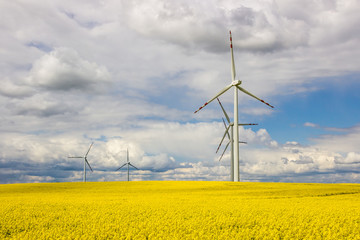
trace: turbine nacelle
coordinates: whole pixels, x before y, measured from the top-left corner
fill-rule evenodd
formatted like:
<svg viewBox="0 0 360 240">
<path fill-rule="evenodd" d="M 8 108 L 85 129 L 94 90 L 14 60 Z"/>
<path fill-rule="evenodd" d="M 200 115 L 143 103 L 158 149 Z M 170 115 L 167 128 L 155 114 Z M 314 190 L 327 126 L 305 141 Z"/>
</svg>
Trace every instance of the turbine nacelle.
<svg viewBox="0 0 360 240">
<path fill-rule="evenodd" d="M 238 86 L 243 82 L 240 80 L 236 80 L 232 81 L 232 86 Z"/>
</svg>

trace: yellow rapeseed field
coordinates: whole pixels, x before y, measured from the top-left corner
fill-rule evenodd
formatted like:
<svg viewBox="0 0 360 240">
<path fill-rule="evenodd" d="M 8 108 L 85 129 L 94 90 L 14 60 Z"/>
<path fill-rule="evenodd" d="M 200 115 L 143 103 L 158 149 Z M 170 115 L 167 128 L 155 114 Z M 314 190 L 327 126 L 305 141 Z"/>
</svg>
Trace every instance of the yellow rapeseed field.
<svg viewBox="0 0 360 240">
<path fill-rule="evenodd" d="M 10 184 L 0 185 L 0 239 L 147 239 L 360 239 L 360 184 L 317 184 L 285 183 L 242 183 L 220 182 L 159 182 L 145 182 L 104 182 L 68 183 Z"/>
</svg>

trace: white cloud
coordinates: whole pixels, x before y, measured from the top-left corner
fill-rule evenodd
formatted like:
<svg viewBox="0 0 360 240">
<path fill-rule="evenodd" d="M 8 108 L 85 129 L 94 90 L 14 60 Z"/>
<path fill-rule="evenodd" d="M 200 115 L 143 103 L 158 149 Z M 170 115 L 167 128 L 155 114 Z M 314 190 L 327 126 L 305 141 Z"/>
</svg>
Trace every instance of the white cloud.
<svg viewBox="0 0 360 240">
<path fill-rule="evenodd" d="M 60 103 L 58 100 L 50 98 L 45 95 L 35 95 L 31 97 L 26 99 L 26 101 L 13 101 L 13 105 L 12 110 L 15 114 L 20 115 L 25 115 L 23 116 L 30 115 L 40 117 L 50 117 L 55 115 L 74 114 L 76 113 L 74 106 L 70 106 L 65 103 Z"/>
<path fill-rule="evenodd" d="M 351 152 L 355 152 L 359 150 L 358 146 L 360 146 L 360 125 L 356 125 L 352 127 L 345 130 L 347 131 L 340 134 L 329 134 L 323 135 L 313 140 L 316 144 L 318 146 L 322 148 L 327 149 L 330 151 L 340 152 L 344 153 Z"/>
<path fill-rule="evenodd" d="M 186 124 L 182 125 L 170 123 L 164 125 L 154 124 L 143 125 L 137 134 L 132 130 L 125 131 L 121 137 L 110 138 L 105 136 L 106 142 L 96 140 L 94 145 L 87 157 L 95 172 L 88 175 L 93 181 L 98 179 L 106 181 L 113 180 L 124 180 L 124 174 L 114 172 L 114 170 L 126 162 L 126 149 L 129 149 L 129 157 L 132 164 L 140 169 L 140 171 L 133 170 L 131 174 L 133 180 L 144 180 L 149 179 L 166 180 L 228 180 L 230 167 L 228 151 L 220 163 L 216 160 L 220 157 L 214 153 L 222 131 L 222 123 L 216 123 Z M 354 167 L 360 165 L 360 154 L 356 152 L 350 152 L 346 155 L 324 149 L 317 146 L 304 146 L 296 142 L 289 142 L 283 145 L 279 144 L 271 138 L 265 129 L 253 130 L 240 128 L 241 137 L 249 144 L 240 146 L 240 165 L 241 179 L 245 181 L 295 181 L 294 179 L 305 181 L 330 182 L 335 180 L 355 182 L 359 174 Z M 23 135 L 15 135 L 11 134 L 11 142 L 3 140 L 0 145 L 2 154 L 1 159 L 9 159 L 8 168 L 12 166 L 11 162 L 17 165 L 21 172 L 14 173 L 24 179 L 28 179 L 29 166 L 37 165 L 39 179 L 46 181 L 63 178 L 67 180 L 82 180 L 82 161 L 78 159 L 68 159 L 67 156 L 82 155 L 86 153 L 91 140 L 84 138 L 80 140 L 66 134 L 60 134 L 56 137 L 29 135 L 24 139 Z M 55 165 L 57 170 L 52 173 L 49 168 L 54 169 Z M 31 176 L 37 176 L 32 169 Z M 318 180 L 313 177 L 319 175 Z M 178 160 L 177 155 L 182 157 Z M 23 159 L 28 159 L 24 163 Z"/>
<path fill-rule="evenodd" d="M 360 164 L 360 153 L 353 152 L 349 152 L 349 154 L 348 152 L 345 158 L 340 158 L 336 159 L 336 162 L 342 164 Z"/>
<path fill-rule="evenodd" d="M 81 58 L 76 51 L 66 48 L 56 48 L 55 50 L 45 55 L 35 62 L 30 72 L 30 75 L 28 81 L 34 86 L 38 86 L 50 90 L 60 91 L 79 90 L 98 90 L 110 82 L 110 74 L 106 68 L 95 63 L 87 61 Z"/>
<path fill-rule="evenodd" d="M 22 85 L 9 80 L 10 79 L 3 79 L 1 80 L 1 84 L 0 95 L 1 95 L 12 98 L 22 98 L 30 96 L 34 94 L 34 90 L 31 88 L 27 86 Z"/>
<path fill-rule="evenodd" d="M 314 123 L 308 122 L 307 122 L 303 124 L 305 125 L 303 126 L 315 128 L 320 126 Z"/>
</svg>

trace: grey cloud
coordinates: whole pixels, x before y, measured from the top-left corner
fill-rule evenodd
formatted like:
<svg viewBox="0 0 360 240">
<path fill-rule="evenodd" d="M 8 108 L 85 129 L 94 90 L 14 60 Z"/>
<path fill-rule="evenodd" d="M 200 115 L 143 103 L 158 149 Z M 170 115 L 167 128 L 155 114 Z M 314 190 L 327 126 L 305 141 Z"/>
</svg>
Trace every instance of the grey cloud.
<svg viewBox="0 0 360 240">
<path fill-rule="evenodd" d="M 359 164 L 360 162 L 360 153 L 354 152 L 350 152 L 348 153 L 347 153 L 346 157 L 338 157 L 335 159 L 335 163 L 340 164 Z"/>
<path fill-rule="evenodd" d="M 75 50 L 64 48 L 56 48 L 55 50 L 43 56 L 34 63 L 27 81 L 33 86 L 55 91 L 83 90 L 86 91 L 97 91 L 110 83 L 110 74 L 106 68 L 95 63 L 82 59 Z"/>
<path fill-rule="evenodd" d="M 141 168 L 145 170 L 160 171 L 167 171 L 167 170 L 176 168 L 177 165 L 175 159 L 172 157 L 170 157 L 166 154 L 159 154 L 161 155 L 151 156 L 144 156 L 141 160 L 139 164 L 139 167 L 143 167 Z"/>
<path fill-rule="evenodd" d="M 263 10 L 253 6 L 245 6 L 240 3 L 235 3 L 230 6 L 225 3 L 210 4 L 206 6 L 206 11 L 204 11 L 203 6 L 200 2 L 172 2 L 156 1 L 146 2 L 134 1 L 130 3 L 127 2 L 123 4 L 126 13 L 124 15 L 127 22 L 132 28 L 141 33 L 150 37 L 165 39 L 170 42 L 181 45 L 188 48 L 204 49 L 211 52 L 228 51 L 228 45 L 224 46 L 224 33 L 231 29 L 236 37 L 234 43 L 238 47 L 252 51 L 262 51 L 266 52 L 278 49 L 290 48 L 305 45 L 307 44 L 309 30 L 307 25 L 302 21 L 294 19 L 282 18 L 276 11 L 276 4 L 268 5 Z"/>
<path fill-rule="evenodd" d="M 299 156 L 299 159 L 294 160 L 290 160 L 286 157 L 282 157 L 281 159 L 284 164 L 294 163 L 297 164 L 305 164 L 314 163 L 314 160 L 309 156 Z"/>
<path fill-rule="evenodd" d="M 252 9 L 247 7 L 241 6 L 239 8 L 233 9 L 229 11 L 230 13 L 230 18 L 234 25 L 235 24 L 239 24 L 243 26 L 254 26 L 256 19 L 256 12 Z"/>
<path fill-rule="evenodd" d="M 312 1 L 299 2 L 295 1 L 276 1 L 262 2 L 254 1 L 244 2 L 240 1 L 234 2 L 229 1 L 215 2 L 205 5 L 200 1 L 181 1 L 171 2 L 159 0 L 151 1 L 123 1 L 123 17 L 128 25 L 136 31 L 146 36 L 167 41 L 189 49 L 200 49 L 212 52 L 222 52 L 228 50 L 228 46 L 224 47 L 224 43 L 228 38 L 223 36 L 230 28 L 234 33 L 234 44 L 237 48 L 255 52 L 270 52 L 301 47 L 307 47 L 313 44 L 319 45 L 324 44 L 340 44 L 346 41 L 355 40 L 359 37 L 358 32 L 353 28 L 359 28 L 359 15 L 357 14 L 359 7 L 356 1 Z"/>
<path fill-rule="evenodd" d="M 52 116 L 70 114 L 76 114 L 78 109 L 77 104 L 69 104 L 68 102 L 64 102 L 62 97 L 56 95 L 40 94 L 36 94 L 36 95 L 29 97 L 25 99 L 17 99 L 12 101 L 7 104 L 9 111 L 16 115 L 43 117 L 47 118 Z"/>
<path fill-rule="evenodd" d="M 300 155 L 298 160 L 292 160 L 294 163 L 299 164 L 307 164 L 314 163 L 313 159 L 311 158 L 313 157 L 308 156 L 304 156 Z"/>
<path fill-rule="evenodd" d="M 73 172 L 68 169 L 59 169 L 56 164 L 52 162 L 48 163 L 40 163 L 32 161 L 26 162 L 22 162 L 24 160 L 7 158 L 7 160 L 1 159 L 0 162 L 0 183 L 5 183 L 28 182 L 44 182 L 65 181 L 73 175 Z M 81 166 L 77 169 L 71 169 L 74 171 L 81 171 Z"/>
<path fill-rule="evenodd" d="M 49 117 L 57 115 L 61 115 L 71 113 L 76 113 L 73 109 L 68 106 L 65 106 L 61 104 L 49 104 L 51 105 L 44 106 L 38 105 L 40 106 L 26 107 L 20 108 L 16 110 L 15 114 L 20 115 L 30 115 L 40 117 Z"/>
<path fill-rule="evenodd" d="M 35 90 L 30 87 L 20 83 L 16 83 L 16 81 L 11 81 L 8 79 L 3 79 L 1 82 L 0 95 L 11 98 L 25 98 L 31 96 L 35 93 Z"/>
</svg>

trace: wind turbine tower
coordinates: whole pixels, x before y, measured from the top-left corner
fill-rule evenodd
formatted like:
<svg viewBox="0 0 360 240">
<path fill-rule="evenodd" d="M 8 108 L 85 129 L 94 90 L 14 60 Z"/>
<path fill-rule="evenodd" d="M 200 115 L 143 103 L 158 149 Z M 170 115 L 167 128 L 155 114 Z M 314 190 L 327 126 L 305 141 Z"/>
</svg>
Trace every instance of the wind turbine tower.
<svg viewBox="0 0 360 240">
<path fill-rule="evenodd" d="M 130 181 L 129 178 L 129 166 L 131 166 L 136 169 L 139 170 L 138 168 L 133 165 L 129 162 L 129 153 L 127 148 L 127 163 L 123 164 L 122 166 L 115 170 L 117 171 L 119 170 L 126 165 L 127 165 L 127 180 Z"/>
<path fill-rule="evenodd" d="M 93 171 L 87 159 L 87 157 L 92 146 L 93 146 L 93 142 L 92 142 L 86 154 L 85 155 L 85 156 L 69 157 L 67 158 L 83 158 L 84 160 L 84 169 L 83 174 L 84 172 L 83 177 L 83 181 L 86 182 L 86 165 L 88 165 L 88 166 L 92 172 L 93 172 Z"/>
<path fill-rule="evenodd" d="M 227 126 L 225 122 L 224 118 L 222 118 L 225 128 L 225 132 L 219 145 L 216 152 L 217 153 L 220 148 L 223 141 L 226 135 L 227 135 L 229 140 L 220 158 L 219 157 L 219 161 L 221 160 L 229 145 L 231 142 L 231 165 L 230 176 L 231 181 L 234 181 L 234 149 L 233 129 L 234 123 L 229 121 L 231 120 L 230 119 L 224 108 L 221 103 L 218 97 L 217 99 L 219 104 L 222 109 L 222 110 L 229 125 Z M 240 123 L 237 125 L 242 126 L 253 125 L 257 125 L 259 124 L 251 123 Z M 247 142 L 241 141 L 238 142 L 240 143 L 247 144 Z M 230 135 L 229 133 L 230 131 Z"/>
<path fill-rule="evenodd" d="M 231 84 L 227 86 L 197 110 L 193 113 L 196 113 L 206 106 L 215 99 L 227 91 L 234 86 L 234 115 L 233 120 L 234 124 L 233 129 L 233 139 L 234 159 L 234 181 L 237 182 L 240 180 L 239 173 L 239 132 L 238 125 L 239 127 L 238 118 L 238 90 L 239 90 L 252 97 L 273 108 L 273 106 L 261 99 L 252 94 L 240 86 L 243 82 L 239 80 L 235 80 L 236 73 L 235 68 L 232 39 L 231 30 L 230 33 L 230 40 L 231 62 L 231 76 L 232 80 Z"/>
</svg>

